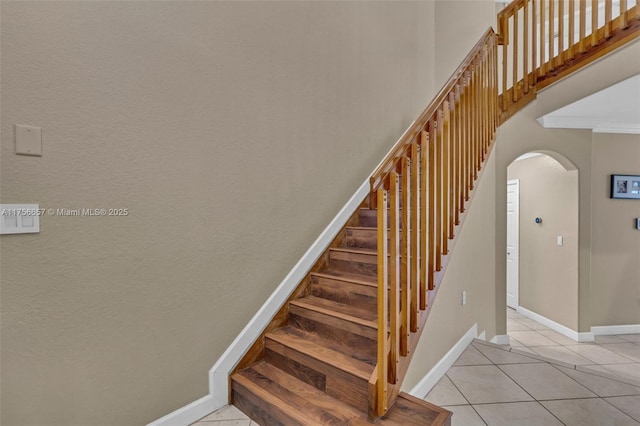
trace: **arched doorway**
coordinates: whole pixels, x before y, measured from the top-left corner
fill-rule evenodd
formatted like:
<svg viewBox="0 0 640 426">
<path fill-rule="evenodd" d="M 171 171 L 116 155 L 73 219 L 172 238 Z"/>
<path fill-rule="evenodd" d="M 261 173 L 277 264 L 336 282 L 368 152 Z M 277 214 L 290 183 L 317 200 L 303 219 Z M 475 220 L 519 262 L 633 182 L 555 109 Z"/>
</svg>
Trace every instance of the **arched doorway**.
<svg viewBox="0 0 640 426">
<path fill-rule="evenodd" d="M 545 325 L 553 324 L 573 330 L 578 330 L 578 250 L 579 246 L 578 205 L 579 176 L 576 167 L 562 155 L 547 151 L 538 151 L 524 154 L 514 160 L 507 168 L 507 305 L 530 318 L 544 321 Z"/>
</svg>

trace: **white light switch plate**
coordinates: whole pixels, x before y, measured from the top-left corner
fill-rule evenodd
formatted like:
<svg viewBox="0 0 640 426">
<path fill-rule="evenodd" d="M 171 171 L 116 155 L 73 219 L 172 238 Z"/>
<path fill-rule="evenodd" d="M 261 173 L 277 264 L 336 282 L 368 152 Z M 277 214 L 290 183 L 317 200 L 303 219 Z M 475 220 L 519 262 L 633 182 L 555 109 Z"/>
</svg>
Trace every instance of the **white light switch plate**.
<svg viewBox="0 0 640 426">
<path fill-rule="evenodd" d="M 557 236 L 557 245 L 559 246 L 563 246 L 563 236 Z"/>
<path fill-rule="evenodd" d="M 34 233 L 39 233 L 39 217 L 40 212 L 38 204 L 0 204 L 0 234 L 11 234 Z"/>
<path fill-rule="evenodd" d="M 15 124 L 15 134 L 16 154 L 35 156 L 42 156 L 42 131 L 40 127 L 21 125 Z"/>
</svg>

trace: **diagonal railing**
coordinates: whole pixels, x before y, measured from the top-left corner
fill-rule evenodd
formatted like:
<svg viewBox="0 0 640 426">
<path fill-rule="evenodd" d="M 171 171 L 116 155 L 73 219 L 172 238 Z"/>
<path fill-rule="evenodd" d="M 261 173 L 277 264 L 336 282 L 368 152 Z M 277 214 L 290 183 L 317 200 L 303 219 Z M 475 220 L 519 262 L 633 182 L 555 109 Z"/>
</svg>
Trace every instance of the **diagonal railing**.
<svg viewBox="0 0 640 426">
<path fill-rule="evenodd" d="M 395 399 L 426 317 L 428 302 L 428 291 L 436 288 L 436 273 L 443 268 L 442 257 L 449 252 L 449 242 L 454 236 L 454 227 L 458 225 L 481 166 L 488 154 L 498 125 L 498 107 L 497 37 L 490 28 L 483 36 L 434 100 L 396 145 L 371 177 L 371 206 L 377 206 L 378 226 L 378 364 L 370 381 L 370 418 L 377 418 L 384 414 Z"/>
<path fill-rule="evenodd" d="M 498 15 L 499 36 L 489 28 L 436 97 L 393 148 L 371 177 L 370 208 L 377 208 L 378 323 L 377 364 L 369 382 L 369 417 L 373 420 L 385 414 L 396 399 L 429 311 L 428 307 L 441 280 L 456 228 L 460 224 L 476 180 L 493 144 L 498 126 L 534 99 L 538 91 L 640 36 L 640 18 L 637 0 L 515 0 Z"/>
</svg>

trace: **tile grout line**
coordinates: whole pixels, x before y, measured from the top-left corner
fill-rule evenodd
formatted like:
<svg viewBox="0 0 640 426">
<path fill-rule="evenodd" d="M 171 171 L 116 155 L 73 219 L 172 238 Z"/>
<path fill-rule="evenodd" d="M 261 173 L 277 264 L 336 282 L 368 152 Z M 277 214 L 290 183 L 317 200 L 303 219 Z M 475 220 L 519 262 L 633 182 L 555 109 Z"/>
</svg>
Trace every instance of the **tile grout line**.
<svg viewBox="0 0 640 426">
<path fill-rule="evenodd" d="M 532 395 L 530 394 L 506 372 L 504 370 L 500 369 L 503 373 L 513 381 L 518 386 L 526 393 L 533 398 L 533 400 L 555 418 L 562 424 L 566 426 L 567 425 L 563 422 L 552 412 L 538 400 Z"/>
<path fill-rule="evenodd" d="M 518 383 L 516 381 L 500 368 L 498 364 L 494 363 L 492 360 L 485 356 L 492 364 L 493 365 L 507 377 L 511 380 L 519 387 L 525 392 L 525 394 L 529 395 L 532 399 L 546 410 L 546 407 L 545 407 L 536 400 L 535 397 L 528 392 Z M 530 401 L 513 401 L 516 402 L 532 402 Z M 564 425 L 564 423 L 558 419 L 558 421 Z M 494 404 L 497 404 L 501 402 L 499 402 L 494 402 Z M 507 352 L 511 353 L 510 348 Z M 482 419 L 482 417 L 479 412 L 478 414 Z M 512 365 L 517 365 L 518 363 L 514 364 L 509 364 Z M 472 406 L 476 412 L 478 411 Z M 552 414 L 553 416 L 553 413 L 549 413 Z M 478 350 L 477 347 L 476 349 Z M 521 362 L 520 364 L 522 364 Z M 483 420 L 484 422 L 484 419 Z"/>
<path fill-rule="evenodd" d="M 601 398 L 605 401 L 604 402 L 610 405 L 615 409 L 621 412 L 626 415 L 633 420 L 638 421 L 632 416 L 623 410 L 619 408 L 604 398 Z M 609 397 L 612 398 L 616 398 L 614 397 Z"/>
<path fill-rule="evenodd" d="M 478 416 L 486 426 L 488 426 L 487 422 L 485 420 L 476 409 L 475 409 L 466 396 L 458 387 L 453 380 L 453 379 L 448 376 L 448 372 L 444 374 L 450 381 L 456 389 L 463 397 L 468 404 L 467 405 L 472 408 L 472 409 Z M 492 361 L 487 358 L 491 363 Z M 474 349 L 476 349 L 477 350 L 478 349 L 474 347 Z"/>
<path fill-rule="evenodd" d="M 544 330 L 531 330 L 536 332 L 546 338 L 557 343 L 557 346 L 564 348 L 577 356 L 589 361 L 589 364 L 580 364 L 581 367 L 598 366 L 604 369 L 607 376 L 616 376 L 618 375 L 604 365 L 623 365 L 638 364 L 638 361 L 632 359 L 605 346 L 606 345 L 613 345 L 617 343 L 605 343 L 591 342 L 587 343 L 573 342 L 573 345 L 564 344 L 556 340 L 551 336 L 547 336 L 539 332 L 544 331 L 556 332 L 546 327 Z M 571 348 L 571 346 L 587 346 L 585 345 L 599 347 L 616 355 L 622 358 L 630 360 L 630 362 L 607 364 L 599 363 L 585 355 L 579 353 Z M 524 344 L 520 341 L 519 342 L 526 348 L 539 355 L 540 355 L 533 347 L 550 347 L 549 345 L 545 346 L 532 346 Z M 630 341 L 621 336 L 617 336 L 624 341 L 616 344 L 627 343 L 631 343 L 640 345 L 640 343 Z M 635 383 L 630 383 L 612 378 L 611 379 L 630 385 L 637 386 Z M 518 321 L 518 318 L 508 318 L 507 322 L 511 320 Z M 577 369 L 577 364 L 573 368 L 580 371 L 585 371 Z M 597 375 L 596 373 L 586 372 L 590 374 Z"/>
<path fill-rule="evenodd" d="M 576 346 L 580 347 L 582 345 L 566 345 L 565 348 L 591 361 L 596 365 L 602 366 L 605 365 L 631 364 L 638 363 L 631 360 L 630 361 L 629 363 L 609 363 L 611 364 L 603 363 L 599 363 L 585 355 L 583 355 L 579 353 L 572 349 L 571 348 L 572 346 Z M 608 351 L 618 356 L 628 359 L 630 359 L 607 348 L 601 347 L 601 345 L 595 344 L 592 345 Z"/>
</svg>

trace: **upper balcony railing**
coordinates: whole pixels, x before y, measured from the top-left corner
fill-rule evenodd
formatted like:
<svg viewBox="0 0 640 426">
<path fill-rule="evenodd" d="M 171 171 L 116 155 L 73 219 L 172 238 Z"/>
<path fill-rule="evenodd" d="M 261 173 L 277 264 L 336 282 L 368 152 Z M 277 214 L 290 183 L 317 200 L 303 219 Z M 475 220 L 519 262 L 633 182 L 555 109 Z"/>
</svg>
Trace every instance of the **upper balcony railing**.
<svg viewBox="0 0 640 426">
<path fill-rule="evenodd" d="M 506 119 L 535 97 L 535 92 L 551 84 L 640 35 L 639 7 L 636 0 L 516 0 L 498 14 L 499 41 L 502 61 L 501 80 L 501 100 L 500 105 L 504 115 L 502 119 Z"/>
</svg>

